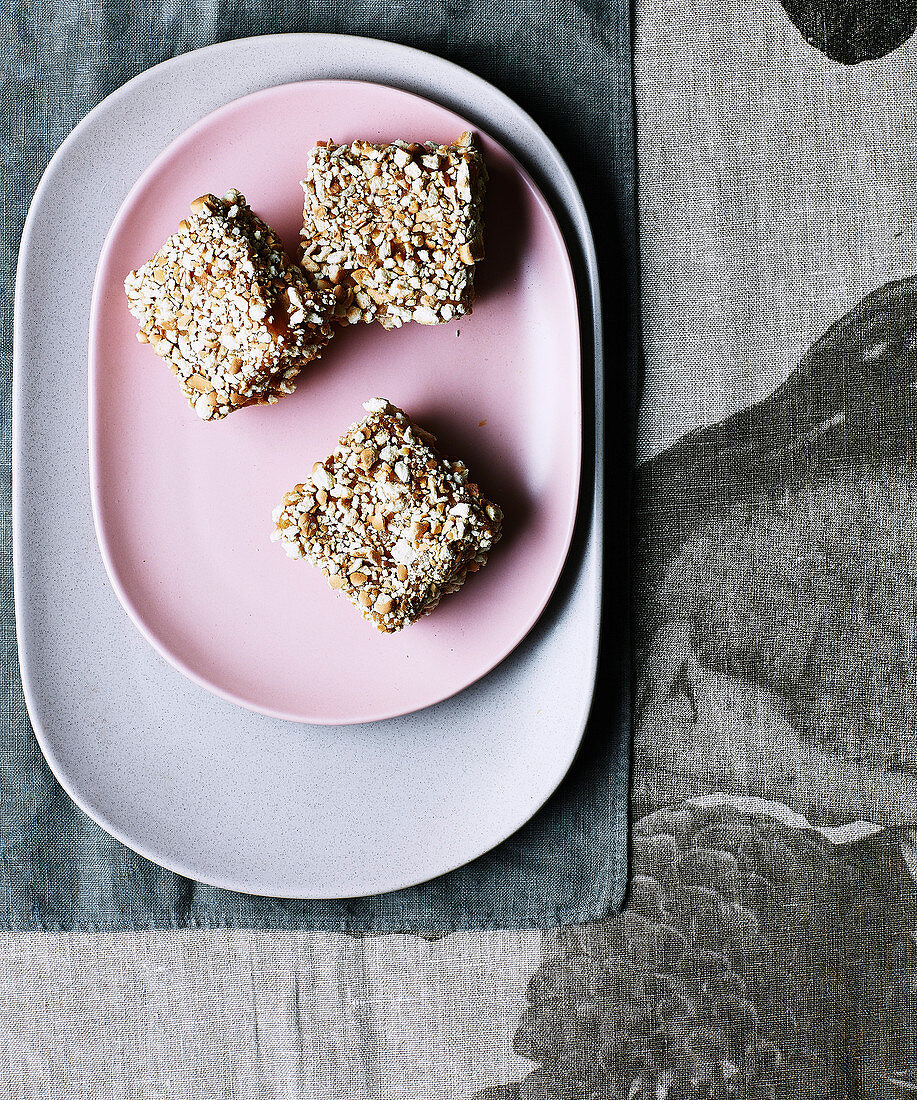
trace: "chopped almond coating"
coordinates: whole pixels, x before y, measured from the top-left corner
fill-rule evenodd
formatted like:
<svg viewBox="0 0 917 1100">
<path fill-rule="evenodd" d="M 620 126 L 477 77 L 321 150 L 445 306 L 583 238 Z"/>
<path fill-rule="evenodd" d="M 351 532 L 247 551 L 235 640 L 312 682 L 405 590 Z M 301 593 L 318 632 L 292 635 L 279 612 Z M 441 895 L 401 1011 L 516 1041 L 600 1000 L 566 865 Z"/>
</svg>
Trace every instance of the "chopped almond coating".
<svg viewBox="0 0 917 1100">
<path fill-rule="evenodd" d="M 302 237 L 303 266 L 315 272 L 337 294 L 337 319 L 352 323 L 378 321 L 389 330 L 411 320 L 424 324 L 441 323 L 472 312 L 474 265 L 484 256 L 482 209 L 488 174 L 472 134 L 467 132 L 449 146 L 400 142 L 378 145 L 360 141 L 347 145 L 320 142 L 311 152 L 307 177 L 302 181 L 305 197 Z"/>
<path fill-rule="evenodd" d="M 290 557 L 304 558 L 321 569 L 332 588 L 344 592 L 360 612 L 382 632 L 394 633 L 432 611 L 446 593 L 454 592 L 487 561 L 488 552 L 501 536 L 502 511 L 483 497 L 461 461 L 439 455 L 433 438 L 387 400 L 376 398 L 363 404 L 369 415 L 344 433 L 333 455 L 314 466 L 311 477 L 288 493 L 273 514 L 275 526 L 271 541 L 281 540 Z"/>
<path fill-rule="evenodd" d="M 316 287 L 312 278 L 287 259 L 278 235 L 255 215 L 239 192 L 232 189 L 221 198 L 208 194 L 191 203 L 192 214 L 145 265 L 126 276 L 125 285 L 130 310 L 140 323 L 138 337 L 169 364 L 192 408 L 205 420 L 219 419 L 238 408 L 253 404 L 272 404 L 293 391 L 296 377 L 304 365 L 318 356 L 334 331 L 328 323 L 335 302 L 332 294 Z"/>
</svg>

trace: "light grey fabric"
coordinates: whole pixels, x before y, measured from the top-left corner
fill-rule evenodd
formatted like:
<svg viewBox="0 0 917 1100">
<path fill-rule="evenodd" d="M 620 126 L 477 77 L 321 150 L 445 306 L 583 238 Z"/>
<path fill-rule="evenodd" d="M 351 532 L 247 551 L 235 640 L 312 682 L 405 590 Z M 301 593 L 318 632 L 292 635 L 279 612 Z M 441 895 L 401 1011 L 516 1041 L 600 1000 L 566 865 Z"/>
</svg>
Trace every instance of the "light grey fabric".
<svg viewBox="0 0 917 1100">
<path fill-rule="evenodd" d="M 528 1063 L 511 1050 L 515 1021 L 524 1001 L 524 986 L 537 961 L 538 933 L 459 933 L 439 940 L 394 936 L 360 939 L 337 934 L 212 931 L 109 934 L 0 934 L 0 1079 L 10 1100 L 347 1100 L 456 1100 L 479 1088 L 522 1077 Z"/>
<path fill-rule="evenodd" d="M 640 422 L 640 458 L 649 458 L 696 428 L 717 421 L 768 396 L 789 375 L 811 343 L 870 290 L 916 270 L 917 228 L 914 215 L 917 141 L 917 40 L 913 39 L 878 62 L 842 67 L 808 45 L 773 0 L 646 0 L 637 5 L 634 79 L 637 116 L 642 314 L 646 372 Z"/>
</svg>

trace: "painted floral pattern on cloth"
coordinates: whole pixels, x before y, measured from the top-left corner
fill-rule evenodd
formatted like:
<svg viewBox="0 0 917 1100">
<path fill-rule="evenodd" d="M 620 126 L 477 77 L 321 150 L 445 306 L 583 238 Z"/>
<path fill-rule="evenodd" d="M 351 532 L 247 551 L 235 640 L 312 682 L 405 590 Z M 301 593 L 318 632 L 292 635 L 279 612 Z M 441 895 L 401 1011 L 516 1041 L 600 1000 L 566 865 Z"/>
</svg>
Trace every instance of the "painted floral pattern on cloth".
<svg viewBox="0 0 917 1100">
<path fill-rule="evenodd" d="M 514 1048 L 535 1065 L 526 1077 L 488 1100 L 823 1100 L 907 1098 L 917 1091 L 917 548 L 917 285 L 916 278 L 893 281 L 869 295 L 815 343 L 783 385 L 761 403 L 680 440 L 637 471 L 635 568 L 637 671 L 631 886 L 624 913 L 605 922 L 546 934 Z"/>
<path fill-rule="evenodd" d="M 917 29 L 917 2 L 913 0 L 779 0 L 789 17 L 808 43 L 835 61 L 845 64 L 854 64 L 882 57 L 902 45 Z"/>
</svg>

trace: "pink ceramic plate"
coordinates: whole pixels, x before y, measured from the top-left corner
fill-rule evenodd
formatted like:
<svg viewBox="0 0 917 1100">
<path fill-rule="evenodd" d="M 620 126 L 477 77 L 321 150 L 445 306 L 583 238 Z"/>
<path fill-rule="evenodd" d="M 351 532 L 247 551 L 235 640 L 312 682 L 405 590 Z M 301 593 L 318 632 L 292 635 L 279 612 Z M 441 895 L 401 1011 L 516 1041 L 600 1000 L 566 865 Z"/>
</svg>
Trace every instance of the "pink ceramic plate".
<svg viewBox="0 0 917 1100">
<path fill-rule="evenodd" d="M 282 718 L 325 725 L 388 718 L 433 704 L 461 690 L 498 664 L 529 631 L 547 602 L 567 554 L 575 512 L 581 452 L 580 347 L 574 284 L 562 236 L 544 198 L 514 158 L 486 135 L 480 135 L 490 175 L 485 227 L 486 260 L 479 267 L 474 315 L 437 328 L 409 324 L 394 333 L 366 325 L 340 332 L 319 362 L 302 374 L 295 394 L 275 406 L 244 409 L 217 423 L 202 423 L 187 406 L 171 374 L 147 346 L 139 345 L 121 286 L 126 273 L 148 259 L 177 225 L 195 195 L 238 187 L 261 216 L 295 249 L 303 202 L 299 185 L 309 147 L 317 140 L 452 140 L 471 124 L 439 106 L 409 93 L 374 84 L 328 80 L 283 85 L 245 97 L 209 115 L 176 140 L 139 179 L 120 210 L 103 247 L 95 284 L 90 332 L 90 434 L 92 498 L 99 543 L 112 584 L 133 621 L 161 654 L 201 685 L 241 705 Z M 269 542 L 272 509 L 349 424 L 363 415 L 362 400 L 384 395 L 437 434 L 444 449 L 465 459 L 484 492 L 505 510 L 504 536 L 486 567 L 423 621 L 394 636 L 379 635 L 314 569 Z"/>
</svg>

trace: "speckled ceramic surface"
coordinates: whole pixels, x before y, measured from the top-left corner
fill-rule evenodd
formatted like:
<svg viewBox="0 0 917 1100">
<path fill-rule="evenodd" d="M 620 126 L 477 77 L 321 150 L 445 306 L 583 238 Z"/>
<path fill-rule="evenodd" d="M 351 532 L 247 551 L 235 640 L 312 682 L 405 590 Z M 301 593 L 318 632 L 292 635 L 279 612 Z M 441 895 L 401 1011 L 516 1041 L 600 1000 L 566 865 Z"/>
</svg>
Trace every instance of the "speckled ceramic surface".
<svg viewBox="0 0 917 1100">
<path fill-rule="evenodd" d="M 545 200 L 515 159 L 487 134 L 477 134 L 490 176 L 486 205 L 485 258 L 476 275 L 477 298 L 472 315 L 440 326 L 407 325 L 393 332 L 365 324 L 339 332 L 319 361 L 301 373 L 295 393 L 275 406 L 245 409 L 220 422 L 204 423 L 189 409 L 172 376 L 148 346 L 140 345 L 122 290 L 125 274 L 150 258 L 187 213 L 190 197 L 236 187 L 295 252 L 302 215 L 301 179 L 309 147 L 321 139 L 390 141 L 402 136 L 449 143 L 471 123 L 421 96 L 357 80 L 287 83 L 237 100 L 205 118 L 176 140 L 141 177 L 115 219 L 98 264 L 90 329 L 90 459 L 97 532 L 110 577 L 121 602 L 149 641 L 178 668 L 219 695 L 267 714 L 304 722 L 339 724 L 395 717 L 440 701 L 487 673 L 520 641 L 544 607 L 562 568 L 573 526 L 581 463 L 580 344 L 573 276 L 560 230 Z M 344 428 L 365 414 L 360 402 L 378 395 L 391 399 L 437 435 L 446 452 L 462 457 L 485 494 L 504 509 L 503 535 L 486 567 L 428 617 L 394 636 L 379 635 L 321 575 L 268 544 L 272 507 L 330 451 Z"/>
<path fill-rule="evenodd" d="M 396 720 L 335 727 L 292 724 L 244 710 L 200 689 L 159 657 L 133 627 L 109 586 L 95 539 L 90 508 L 85 369 L 89 308 L 95 264 L 108 228 L 131 186 L 154 157 L 196 120 L 242 95 L 273 85 L 314 78 L 360 78 L 416 91 L 469 119 L 521 157 L 547 191 L 564 224 L 579 279 L 580 312 L 589 341 L 598 294 L 593 248 L 577 192 L 559 156 L 531 120 L 495 89 L 448 63 L 395 45 L 345 37 L 296 35 L 244 40 L 185 55 L 139 76 L 95 109 L 63 145 L 39 187 L 24 235 L 17 285 L 15 366 L 14 501 L 17 627 L 24 686 L 36 735 L 57 777 L 82 808 L 116 837 L 153 860 L 203 882 L 282 897 L 339 897 L 371 894 L 421 881 L 469 861 L 516 830 L 552 793 L 575 754 L 591 702 L 597 649 L 600 582 L 600 495 L 591 461 L 584 475 L 577 529 L 564 572 L 546 611 L 522 644 L 490 674 L 444 703 Z M 583 378 L 587 409 L 601 393 L 591 341 Z M 601 423 L 585 454 L 601 456 Z"/>
</svg>

